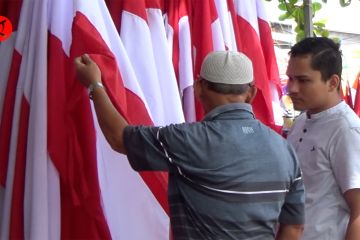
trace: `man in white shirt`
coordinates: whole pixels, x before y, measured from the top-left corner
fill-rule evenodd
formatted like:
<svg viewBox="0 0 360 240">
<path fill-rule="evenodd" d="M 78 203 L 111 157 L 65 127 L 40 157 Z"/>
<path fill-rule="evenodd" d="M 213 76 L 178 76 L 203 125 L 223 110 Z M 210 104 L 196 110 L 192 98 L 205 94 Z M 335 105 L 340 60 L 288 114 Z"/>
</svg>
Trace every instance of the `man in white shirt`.
<svg viewBox="0 0 360 240">
<path fill-rule="evenodd" d="M 303 174 L 306 193 L 305 218 L 305 227 L 303 239 L 325 240 L 334 239 L 360 240 L 360 119 L 342 99 L 340 92 L 342 65 L 342 58 L 339 44 L 334 43 L 331 39 L 320 37 L 307 38 L 296 44 L 291 48 L 287 74 L 289 78 L 287 88 L 295 109 L 303 112 L 296 120 L 288 136 L 288 140 L 294 147 L 298 155 Z"/>
</svg>

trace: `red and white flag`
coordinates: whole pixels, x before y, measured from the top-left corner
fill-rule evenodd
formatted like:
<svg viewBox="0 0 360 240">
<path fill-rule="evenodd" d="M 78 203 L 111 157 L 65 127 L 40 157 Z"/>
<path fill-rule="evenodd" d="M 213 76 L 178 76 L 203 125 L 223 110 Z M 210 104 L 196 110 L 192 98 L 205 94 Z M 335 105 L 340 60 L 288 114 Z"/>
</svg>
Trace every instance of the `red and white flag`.
<svg viewBox="0 0 360 240">
<path fill-rule="evenodd" d="M 192 93 L 193 79 L 199 74 L 201 64 L 205 56 L 213 50 L 238 49 L 245 52 L 254 62 L 256 83 L 260 90 L 260 96 L 254 106 L 255 111 L 263 122 L 273 124 L 271 100 L 271 83 L 277 84 L 276 65 L 270 48 L 269 29 L 263 27 L 259 5 L 245 1 L 199 1 L 177 0 L 166 2 L 166 20 L 163 24 L 164 7 L 161 0 L 133 1 L 129 0 L 113 1 L 95 0 L 90 3 L 85 0 L 0 1 L 0 13 L 6 16 L 20 16 L 19 25 L 15 17 L 11 18 L 17 31 L 7 40 L 0 45 L 0 84 L 5 87 L 0 89 L 0 239 L 157 239 L 169 239 L 169 215 L 167 203 L 167 175 L 159 172 L 139 173 L 132 170 L 125 156 L 114 152 L 107 143 L 100 129 L 93 106 L 84 87 L 76 80 L 73 67 L 73 58 L 87 52 L 100 65 L 104 85 L 117 110 L 122 113 L 130 124 L 159 125 L 183 122 L 183 106 L 187 121 L 195 121 L 194 99 Z M 202 112 L 197 109 L 197 120 L 202 118 Z"/>
<path fill-rule="evenodd" d="M 161 4 L 160 0 L 141 0 L 136 2 L 129 0 L 123 0 L 116 11 L 109 0 L 112 14 L 121 16 L 119 27 L 120 29 L 120 35 L 127 53 L 133 67 L 146 101 L 153 122 L 157 125 L 163 125 L 171 123 L 179 123 L 185 121 L 182 112 L 181 103 L 174 70 L 172 66 L 170 46 L 167 44 L 165 28 L 163 22 Z M 116 21 L 116 17 L 112 17 Z"/>
<path fill-rule="evenodd" d="M 142 177 L 131 169 L 125 157 L 114 152 L 110 148 L 102 134 L 95 118 L 94 126 L 96 130 L 96 155 L 103 208 L 112 238 L 137 239 L 164 239 L 168 237 L 169 220 L 166 210 L 166 192 L 167 186 L 164 177 L 154 173 L 142 174 Z M 150 117 L 149 106 L 145 100 L 144 86 L 142 86 L 128 55 L 103 1 L 99 1 L 95 4 L 90 5 L 85 1 L 78 1 L 72 32 L 71 59 L 85 52 L 90 53 L 99 64 L 103 71 L 103 80 L 111 98 L 119 111 L 123 113 L 129 122 L 133 124 L 152 124 L 153 120 Z M 81 121 L 81 115 L 73 118 Z M 88 102 L 87 95 L 83 100 Z"/>
<path fill-rule="evenodd" d="M 217 14 L 216 6 L 214 0 L 206 0 L 202 1 L 193 1 L 191 7 L 191 28 L 193 48 L 194 70 L 194 75 L 195 79 L 199 75 L 202 63 L 207 54 L 213 51 L 220 50 L 225 50 L 225 44 L 221 28 L 220 21 Z M 196 101 L 196 110 L 197 120 L 201 120 L 204 115 L 203 109 L 198 101 Z"/>
<path fill-rule="evenodd" d="M 226 50 L 237 51 L 237 47 L 236 42 L 234 27 L 232 17 L 232 9 L 231 11 L 232 7 L 227 5 L 232 5 L 233 7 L 233 3 L 232 0 L 225 1 L 223 0 L 215 0 L 215 3 L 220 22 L 223 37 Z"/>
<path fill-rule="evenodd" d="M 246 1 L 234 0 L 237 17 L 237 22 L 239 30 L 237 37 L 238 50 L 243 52 L 253 61 L 255 83 L 258 89 L 258 92 L 253 103 L 254 111 L 258 119 L 269 126 L 275 127 L 275 120 L 273 110 L 273 100 L 279 100 L 279 93 L 277 90 L 279 83 L 279 79 L 276 68 L 273 46 L 271 39 L 271 33 L 266 19 L 265 12 L 262 1 Z"/>
<path fill-rule="evenodd" d="M 348 79 L 347 78 L 345 85 L 346 83 L 345 90 L 343 86 L 341 86 L 341 94 L 344 101 L 353 109 L 354 109 L 354 105 L 353 102 L 351 89 L 350 84 Z"/>
<path fill-rule="evenodd" d="M 172 1 L 167 1 L 165 7 L 165 23 L 166 33 L 171 52 L 174 70 L 176 75 L 182 100 L 184 115 L 186 122 L 196 122 L 196 116 L 195 101 L 193 89 L 194 76 L 193 74 L 194 70 L 192 52 L 191 29 L 190 31 L 189 1 L 185 0 L 176 0 Z"/>
<path fill-rule="evenodd" d="M 280 104 L 280 99 L 282 95 L 279 70 L 277 63 L 274 46 L 274 42 L 272 36 L 270 25 L 266 12 L 263 0 L 257 0 L 256 2 L 259 27 L 259 33 L 261 45 L 264 56 L 268 79 L 270 91 L 272 98 L 272 107 L 274 119 L 274 125 L 270 125 L 271 127 L 280 132 L 280 129 L 283 124 L 283 110 Z"/>
<path fill-rule="evenodd" d="M 356 114 L 360 117 L 360 71 L 357 75 L 353 85 L 356 90 L 356 92 L 354 102 L 354 110 Z"/>
<path fill-rule="evenodd" d="M 1 239 L 18 238 L 45 239 L 74 238 L 99 239 L 168 239 L 169 220 L 166 210 L 166 183 L 158 184 L 160 179 L 152 175 L 147 176 L 147 183 L 153 180 L 155 188 L 150 189 L 141 176 L 130 168 L 125 156 L 112 152 L 100 130 L 89 99 L 85 90 L 74 77 L 72 61 L 74 57 L 87 52 L 96 60 L 104 71 L 103 79 L 112 100 L 116 101 L 118 110 L 122 112 L 131 124 L 152 124 L 140 85 L 104 2 L 100 0 L 89 5 L 86 1 L 57 1 L 43 0 L 34 2 L 24 1 L 9 77 L 6 82 L 8 87 L 5 94 L 12 93 L 12 98 L 4 96 L 4 106 L 10 103 L 13 112 L 3 111 L 2 118 L 9 121 L 2 121 L 1 125 L 10 127 L 6 173 L 2 206 Z M 161 193 L 158 198 L 154 193 Z"/>
<path fill-rule="evenodd" d="M 6 127 L 11 134 L 1 135 L 2 142 L 8 142 L 7 149 L 1 148 L 2 161 L 7 162 L 7 167 L 4 175 L 4 201 L 1 207 L 3 211 L 0 231 L 1 239 L 22 239 L 26 238 L 37 239 L 46 239 L 52 237 L 50 230 L 54 230 L 60 223 L 53 220 L 52 216 L 58 215 L 60 209 L 56 198 L 59 188 L 57 178 L 53 164 L 49 161 L 46 146 L 47 137 L 46 128 L 47 117 L 46 110 L 46 86 L 47 36 L 46 5 L 44 1 L 33 2 L 29 1 L 23 1 L 20 19 L 16 35 L 15 46 L 12 56 L 11 70 L 6 85 L 6 93 L 2 115 L 1 128 Z"/>
</svg>

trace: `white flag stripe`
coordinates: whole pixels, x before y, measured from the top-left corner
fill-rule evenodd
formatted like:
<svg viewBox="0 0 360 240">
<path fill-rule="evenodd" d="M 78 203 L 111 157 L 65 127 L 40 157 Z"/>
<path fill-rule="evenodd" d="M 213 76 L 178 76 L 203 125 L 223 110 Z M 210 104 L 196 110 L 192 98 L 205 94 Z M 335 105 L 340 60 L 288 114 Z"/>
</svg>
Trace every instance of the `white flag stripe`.
<svg viewBox="0 0 360 240">
<path fill-rule="evenodd" d="M 152 193 L 146 185 L 138 173 L 132 170 L 125 156 L 113 151 L 104 137 L 96 120 L 98 171 L 105 213 L 113 239 L 144 239 L 155 240 L 168 239 L 169 225 L 169 218 Z"/>
<path fill-rule="evenodd" d="M 236 38 L 235 35 L 233 22 L 232 17 L 230 11 L 228 14 L 228 19 L 231 31 L 230 30 L 231 36 L 230 35 L 231 39 L 232 48 L 228 50 L 238 51 L 237 48 Z"/>
<path fill-rule="evenodd" d="M 70 47 L 72 40 L 71 31 L 73 16 L 74 18 L 73 0 L 62 0 L 60 1 L 52 0 L 49 6 L 49 29 L 51 34 L 62 40 L 61 42 L 63 47 L 63 50 L 68 57 L 69 55 Z"/>
<path fill-rule="evenodd" d="M 151 40 L 150 31 L 146 21 L 142 18 L 126 11 L 122 11 L 121 30 L 120 35 L 127 53 L 131 62 L 143 93 L 144 93 L 145 101 L 149 107 L 150 111 L 149 113 L 152 120 L 156 125 L 164 125 L 164 109 L 163 105 L 164 99 L 162 99 L 160 84 L 158 80 L 158 77 L 154 60 L 154 55 L 152 49 L 153 49 Z"/>
<path fill-rule="evenodd" d="M 184 122 L 184 116 L 182 112 L 182 108 L 181 104 L 179 91 L 174 70 L 172 63 L 169 46 L 167 44 L 165 28 L 163 21 L 162 13 L 160 9 L 149 8 L 147 11 L 147 17 L 150 31 L 155 63 L 161 94 L 163 100 L 164 112 L 164 124 L 179 123 Z"/>
<path fill-rule="evenodd" d="M 178 25 L 179 57 L 178 68 L 179 66 L 179 84 L 181 93 L 184 112 L 184 115 L 187 122 L 196 122 L 196 113 L 193 89 L 194 76 L 193 74 L 194 70 L 193 67 L 192 49 L 191 34 L 188 16 L 184 16 L 179 19 Z"/>
<path fill-rule="evenodd" d="M 45 126 L 47 126 L 47 114 L 46 112 L 47 106 L 46 102 L 47 98 L 46 92 L 47 92 L 47 34 L 47 1 L 40 1 L 33 2 L 33 12 L 29 32 L 29 53 L 27 56 L 27 69 L 25 82 L 24 93 L 26 99 L 30 106 L 28 129 L 28 135 L 26 157 L 25 179 L 24 198 L 24 237 L 27 239 L 43 239 L 48 238 L 48 216 L 47 171 L 47 135 Z"/>
<path fill-rule="evenodd" d="M 267 22 L 269 22 L 268 19 L 266 11 L 263 0 L 256 0 L 257 14 L 258 18 L 260 18 Z"/>
<path fill-rule="evenodd" d="M 79 0 L 75 2 L 72 0 L 64 0 L 62 1 L 52 1 L 52 6 L 50 10 L 51 21 L 50 26 L 51 33 L 61 40 L 66 54 L 69 55 L 70 47 L 72 39 L 71 30 L 72 22 L 76 12 L 79 11 L 87 17 L 91 21 L 106 43 L 112 49 L 113 53 L 116 57 L 117 61 L 124 83 L 124 85 L 142 99 L 144 99 L 143 94 L 128 57 L 125 53 L 125 49 L 119 36 L 106 6 L 102 0 L 93 1 L 90 5 L 87 1 Z M 149 109 L 148 104 L 144 102 L 146 108 Z"/>
<path fill-rule="evenodd" d="M 104 212 L 108 222 L 111 234 L 114 239 L 167 239 L 169 230 L 169 218 L 153 194 L 149 189 L 138 173 L 134 172 L 125 157 L 113 151 L 105 139 L 100 129 L 94 111 L 94 116 L 97 135 L 97 156 L 99 180 L 102 197 Z M 83 14 L 87 16 L 117 58 L 122 78 L 126 87 L 137 95 L 146 103 L 141 90 L 139 90 L 139 85 L 122 42 L 108 13 L 105 4 L 99 1 L 99 6 L 94 9 L 85 8 L 79 9 Z M 88 6 L 87 1 L 80 1 L 84 4 L 79 4 L 79 6 Z M 97 21 L 98 16 L 102 16 L 103 22 Z M 143 59 L 147 61 L 150 59 Z M 106 28 L 103 24 L 107 25 Z"/>
<path fill-rule="evenodd" d="M 237 49 L 234 31 L 233 28 L 232 20 L 231 15 L 228 9 L 227 2 L 228 1 L 220 0 L 215 0 L 215 3 L 217 11 L 221 26 L 222 34 L 223 34 L 224 42 L 228 50 L 236 51 Z"/>
<path fill-rule="evenodd" d="M 169 51 L 170 57 L 172 60 L 173 54 L 173 48 L 174 34 L 174 30 L 172 26 L 170 25 L 169 21 L 169 17 L 167 13 L 163 15 L 164 19 L 164 24 L 166 35 L 166 39 L 168 47 L 169 45 Z"/>
<path fill-rule="evenodd" d="M 274 117 L 274 121 L 275 125 L 280 126 L 281 126 L 284 124 L 283 113 L 284 111 L 280 104 L 279 95 L 278 91 L 274 83 L 270 81 L 269 82 L 269 87 L 272 94 L 272 106 Z"/>
<path fill-rule="evenodd" d="M 211 26 L 213 43 L 213 50 L 216 51 L 221 51 L 225 50 L 225 44 L 221 28 L 221 26 L 219 18 L 216 19 L 216 20 L 212 22 Z"/>
<path fill-rule="evenodd" d="M 256 1 L 247 1 L 235 0 L 234 4 L 236 13 L 247 21 L 253 28 L 256 32 L 259 37 L 259 29 L 257 15 L 257 10 Z M 247 34 L 243 32 L 242 32 L 241 34 Z"/>
<path fill-rule="evenodd" d="M 276 85 L 274 84 L 273 79 L 270 79 L 269 84 L 270 91 L 272 94 L 272 106 L 274 118 L 274 121 L 275 125 L 281 126 L 284 124 L 283 115 L 283 110 L 280 103 L 280 98 L 278 90 Z M 269 24 L 269 32 L 271 32 L 271 29 L 266 12 L 263 0 L 256 0 L 256 4 L 258 17 Z M 267 47 L 273 47 L 273 45 L 269 46 Z M 276 58 L 275 54 L 274 53 L 274 58 Z"/>
<path fill-rule="evenodd" d="M 0 216 L 3 216 L 4 212 L 3 205 L 4 207 L 5 193 L 5 188 L 2 186 L 0 186 Z M 0 224 L 0 231 L 2 230 L 2 226 Z M 2 217 L 0 217 L 0 220 L 2 220 Z M 0 232 L 0 236 L 1 238 L 1 234 Z"/>
<path fill-rule="evenodd" d="M 180 19 L 178 24 L 179 28 L 179 79 L 180 79 L 179 83 L 182 94 L 184 90 L 185 89 L 193 85 L 194 78 L 193 75 L 193 66 L 191 52 L 191 36 L 188 16 L 185 16 Z"/>
<path fill-rule="evenodd" d="M 16 156 L 18 137 L 19 125 L 20 111 L 21 101 L 23 96 L 24 80 L 25 76 L 26 61 L 22 60 L 20 67 L 19 74 L 15 96 L 14 110 L 12 122 L 11 136 L 10 141 L 9 151 L 8 166 L 6 178 L 5 194 L 3 202 L 3 213 L 1 217 L 0 239 L 9 239 L 10 235 L 9 229 L 10 225 L 10 219 L 12 202 L 13 184 L 15 172 Z M 27 51 L 28 45 L 28 38 L 30 26 L 29 26 L 33 10 L 30 3 L 28 1 L 24 1 L 22 6 L 15 43 L 15 48 L 19 54 L 23 55 Z"/>
<path fill-rule="evenodd" d="M 6 86 L 9 76 L 14 51 L 22 56 L 15 96 L 6 186 L 0 186 L 0 239 L 9 239 L 12 201 L 18 142 L 21 105 L 24 98 L 29 106 L 29 115 L 27 135 L 24 204 L 24 239 L 60 239 L 62 235 L 61 200 L 59 173 L 50 158 L 47 148 L 47 74 L 48 59 L 52 57 L 48 50 L 48 32 L 60 40 L 64 52 L 69 57 L 72 44 L 72 24 L 77 11 L 84 15 L 99 33 L 107 46 L 115 56 L 120 74 L 127 91 L 133 93 L 143 102 L 148 113 L 155 125 L 162 125 L 183 122 L 185 118 L 188 122 L 195 121 L 196 115 L 193 90 L 194 72 L 194 59 L 196 50 L 193 46 L 191 32 L 189 21 L 193 16 L 186 16 L 186 7 L 175 13 L 181 16 L 170 24 L 177 24 L 174 29 L 164 20 L 160 9 L 152 8 L 146 9 L 147 20 L 131 12 L 118 12 L 121 17 L 121 38 L 117 31 L 104 0 L 94 0 L 91 4 L 86 0 L 24 0 L 17 32 L 9 39 L 0 45 L 0 85 Z M 113 239 L 169 239 L 169 217 L 160 203 L 159 196 L 155 196 L 140 174 L 132 170 L 125 156 L 112 151 L 101 131 L 92 105 L 96 135 L 97 164 L 102 208 Z M 214 50 L 237 50 L 233 21 L 225 0 L 210 0 L 215 2 L 218 16 L 211 24 L 211 36 L 207 36 L 207 49 L 212 44 Z M 253 44 L 268 45 L 260 38 L 265 25 L 259 19 L 267 21 L 266 13 L 262 1 L 235 1 L 236 14 L 248 22 L 257 33 L 259 42 Z M 179 47 L 177 54 L 178 88 L 172 61 L 174 39 Z M 269 81 L 269 87 L 272 95 L 273 112 L 277 109 L 277 95 L 276 82 Z M 2 113 L 6 87 L 0 88 L 0 122 Z M 274 122 L 278 123 L 277 118 L 282 114 L 276 113 Z M 77 232 L 67 229 L 69 235 Z M 202 53 L 200 43 L 197 52 Z M 271 78 L 276 79 L 274 72 Z M 248 34 L 240 30 L 240 34 Z"/>
</svg>

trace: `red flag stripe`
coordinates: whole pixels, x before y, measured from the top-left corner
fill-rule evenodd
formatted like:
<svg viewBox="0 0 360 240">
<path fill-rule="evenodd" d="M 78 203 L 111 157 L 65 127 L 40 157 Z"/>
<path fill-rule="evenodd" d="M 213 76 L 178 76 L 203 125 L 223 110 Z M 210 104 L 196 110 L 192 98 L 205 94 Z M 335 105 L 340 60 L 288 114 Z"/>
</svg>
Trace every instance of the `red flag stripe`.
<svg viewBox="0 0 360 240">
<path fill-rule="evenodd" d="M 73 46 L 73 49 L 77 49 L 78 53 L 72 53 L 72 55 L 76 56 L 82 53 L 79 49 L 86 49 L 95 52 L 99 52 L 103 56 L 109 56 L 110 62 L 103 62 L 105 58 L 100 58 L 94 57 L 102 68 L 104 83 L 111 99 L 118 111 L 124 114 L 125 118 L 132 124 L 138 124 L 153 125 L 153 124 L 141 99 L 136 95 L 127 89 L 125 91 L 120 74 L 117 69 L 114 56 L 108 48 L 100 49 L 93 49 L 93 46 L 106 46 L 99 34 L 94 34 L 97 32 L 86 18 L 81 13 L 77 13 L 79 17 L 75 26 L 74 24 L 74 32 L 78 31 L 81 32 L 91 33 L 93 37 L 88 39 L 87 44 L 84 45 L 82 41 L 77 41 L 82 46 Z M 167 176 L 159 173 L 152 172 L 150 173 L 140 173 L 149 188 L 153 191 L 154 195 L 167 213 L 168 213 L 168 208 L 166 195 L 167 187 L 166 183 L 167 181 Z M 89 41 L 94 39 L 96 43 Z M 126 105 L 131 107 L 125 109 Z"/>
<path fill-rule="evenodd" d="M 269 86 L 267 80 L 267 75 L 265 67 L 265 63 L 264 58 L 262 54 L 262 49 L 260 45 L 258 36 L 256 32 L 250 24 L 246 20 L 239 16 L 238 19 L 239 29 L 241 29 L 241 32 L 246 33 L 241 35 L 239 46 L 239 50 L 243 52 L 252 60 L 254 69 L 254 75 L 255 83 L 258 88 L 258 92 L 253 103 L 255 113 L 258 119 L 267 124 L 273 123 L 273 116 L 271 103 L 272 99 L 269 93 Z"/>
<path fill-rule="evenodd" d="M 22 4 L 22 0 L 4 0 L 0 2 L 0 14 L 1 16 L 5 16 L 11 21 L 13 29 L 13 31 L 16 31 L 18 26 L 20 16 L 20 12 Z"/>
<path fill-rule="evenodd" d="M 96 145 L 95 132 L 87 129 L 94 129 L 93 123 L 91 119 L 91 110 L 86 92 L 80 84 L 74 77 L 72 62 L 66 55 L 62 48 L 62 42 L 50 33 L 49 38 L 49 47 L 48 51 L 52 57 L 48 61 L 48 149 L 51 158 L 59 172 L 61 181 L 61 224 L 62 228 L 61 233 L 61 238 L 85 238 L 110 239 L 111 237 L 101 206 L 100 191 L 97 172 L 96 159 Z M 72 42 L 79 42 L 75 35 Z M 78 16 L 74 19 L 74 25 L 76 25 Z M 94 45 L 98 47 L 101 45 Z"/>
<path fill-rule="evenodd" d="M 0 124 L 0 130 L 1 134 L 0 135 L 0 185 L 5 186 L 6 181 L 8 161 L 10 148 L 10 142 L 13 120 L 14 109 L 15 101 L 16 89 L 18 81 L 20 67 L 21 61 L 21 55 L 16 51 L 14 51 L 13 56 L 9 78 L 7 84 L 6 89 L 3 106 L 2 118 Z"/>
<path fill-rule="evenodd" d="M 24 239 L 24 191 L 25 179 L 26 157 L 27 142 L 28 130 L 28 124 L 30 108 L 29 104 L 24 96 L 23 96 L 21 104 L 19 124 L 18 138 L 16 154 L 15 167 L 13 185 L 12 199 L 11 206 L 10 224 L 9 239 Z"/>
<path fill-rule="evenodd" d="M 354 84 L 356 87 L 356 93 L 354 103 L 354 110 L 356 114 L 360 117 L 360 72 L 359 72 L 355 80 Z"/>
</svg>

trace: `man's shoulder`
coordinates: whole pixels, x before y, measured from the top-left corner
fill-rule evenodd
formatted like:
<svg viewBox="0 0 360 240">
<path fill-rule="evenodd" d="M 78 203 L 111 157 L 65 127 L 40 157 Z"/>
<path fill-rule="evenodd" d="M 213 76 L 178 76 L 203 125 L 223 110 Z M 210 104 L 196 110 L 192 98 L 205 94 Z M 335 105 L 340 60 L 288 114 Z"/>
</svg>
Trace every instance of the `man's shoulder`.
<svg viewBox="0 0 360 240">
<path fill-rule="evenodd" d="M 347 127 L 352 128 L 350 129 L 356 128 L 360 129 L 360 119 L 358 115 L 349 107 L 348 108 L 345 112 L 344 110 L 343 114 L 340 116 L 342 116 L 342 120 Z"/>
</svg>

